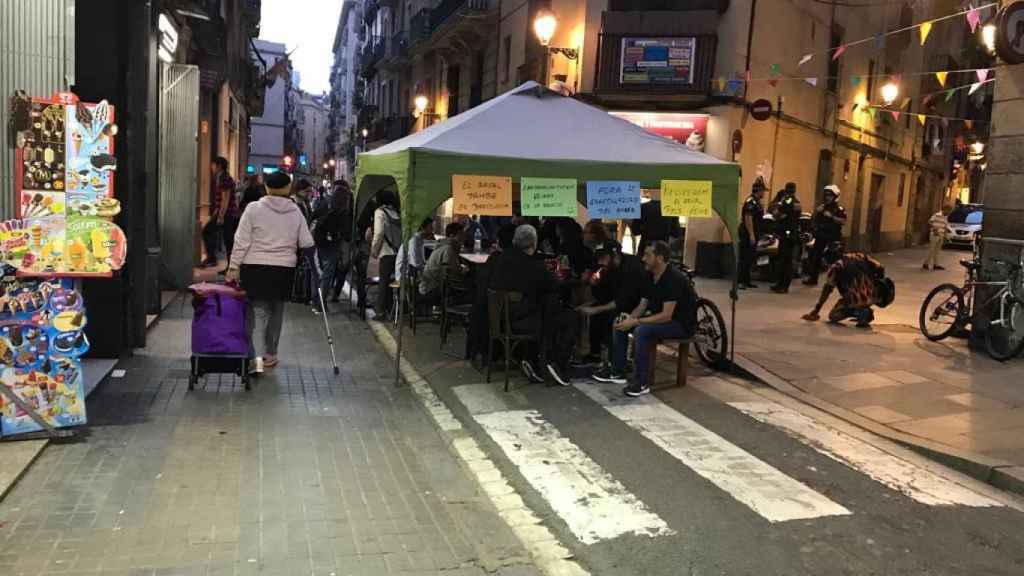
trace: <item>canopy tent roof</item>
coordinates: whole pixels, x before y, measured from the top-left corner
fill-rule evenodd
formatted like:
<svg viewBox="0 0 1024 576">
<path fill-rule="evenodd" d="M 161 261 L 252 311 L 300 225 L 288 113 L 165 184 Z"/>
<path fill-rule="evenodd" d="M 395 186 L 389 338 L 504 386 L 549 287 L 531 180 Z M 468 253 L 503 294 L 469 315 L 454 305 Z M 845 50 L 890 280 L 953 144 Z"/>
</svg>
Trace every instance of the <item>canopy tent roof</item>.
<svg viewBox="0 0 1024 576">
<path fill-rule="evenodd" d="M 450 196 L 452 174 L 507 176 L 518 182 L 521 177 L 575 178 L 582 184 L 588 180 L 638 180 L 643 188 L 660 188 L 662 180 L 709 180 L 713 182 L 713 208 L 733 234 L 737 223 L 739 167 L 651 133 L 627 121 L 575 99 L 559 95 L 530 81 L 519 87 L 441 123 L 359 156 L 356 187 L 360 211 L 376 191 L 393 183 L 399 193 L 406 234 Z"/>
</svg>

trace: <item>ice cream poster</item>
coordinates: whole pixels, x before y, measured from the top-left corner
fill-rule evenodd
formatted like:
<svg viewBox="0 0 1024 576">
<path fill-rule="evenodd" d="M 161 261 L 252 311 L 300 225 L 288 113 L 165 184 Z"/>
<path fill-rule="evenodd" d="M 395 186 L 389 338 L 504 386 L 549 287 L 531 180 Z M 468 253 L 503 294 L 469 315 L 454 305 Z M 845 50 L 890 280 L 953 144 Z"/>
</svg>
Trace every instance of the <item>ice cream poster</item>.
<svg viewBox="0 0 1024 576">
<path fill-rule="evenodd" d="M 121 213 L 120 203 L 113 197 L 115 164 L 114 145 L 117 127 L 114 121 L 114 107 L 103 101 L 96 104 L 82 103 L 71 93 L 60 93 L 50 99 L 28 99 L 22 95 L 12 98 L 10 105 L 18 150 L 16 180 L 18 195 L 19 219 L 0 223 L 0 261 L 15 267 L 23 274 L 54 275 L 103 275 L 122 268 L 126 251 L 126 238 L 122 230 L 108 220 Z"/>
<path fill-rule="evenodd" d="M 86 423 L 84 384 L 80 358 L 89 348 L 83 329 L 87 323 L 81 295 L 73 288 L 72 280 L 25 280 L 6 275 L 0 283 L 0 385 L 5 386 L 46 422 L 56 427 L 78 426 Z M 12 435 L 38 431 L 42 429 L 24 410 L 0 394 L 0 435 Z"/>
</svg>

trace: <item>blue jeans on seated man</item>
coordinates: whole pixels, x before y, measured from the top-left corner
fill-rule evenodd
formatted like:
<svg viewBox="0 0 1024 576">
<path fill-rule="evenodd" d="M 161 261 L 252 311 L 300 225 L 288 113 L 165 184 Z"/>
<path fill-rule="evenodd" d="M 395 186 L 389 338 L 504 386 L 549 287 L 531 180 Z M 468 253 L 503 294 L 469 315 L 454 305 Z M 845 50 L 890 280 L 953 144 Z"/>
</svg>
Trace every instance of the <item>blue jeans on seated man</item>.
<svg viewBox="0 0 1024 576">
<path fill-rule="evenodd" d="M 662 340 L 683 338 L 687 336 L 685 329 L 677 322 L 671 321 L 663 324 L 641 324 L 633 330 L 635 342 L 635 353 L 634 358 L 635 370 L 633 383 L 635 387 L 641 388 L 649 384 L 647 380 L 649 367 L 649 350 Z M 629 332 L 615 330 L 613 338 L 612 357 L 611 362 L 613 370 L 618 374 L 624 374 L 625 370 L 629 338 Z"/>
</svg>

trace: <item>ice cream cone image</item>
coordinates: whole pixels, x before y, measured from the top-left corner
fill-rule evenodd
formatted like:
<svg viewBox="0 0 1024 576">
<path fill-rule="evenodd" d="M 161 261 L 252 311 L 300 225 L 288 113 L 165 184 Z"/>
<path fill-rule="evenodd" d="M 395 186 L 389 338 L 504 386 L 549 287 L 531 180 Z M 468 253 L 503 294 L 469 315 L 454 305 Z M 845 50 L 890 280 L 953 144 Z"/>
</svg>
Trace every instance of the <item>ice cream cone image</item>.
<svg viewBox="0 0 1024 576">
<path fill-rule="evenodd" d="M 92 250 L 94 258 L 99 261 L 103 261 L 111 256 L 110 248 L 107 245 L 107 240 L 106 236 L 101 229 L 95 228 L 90 231 L 90 238 L 92 246 Z"/>
</svg>

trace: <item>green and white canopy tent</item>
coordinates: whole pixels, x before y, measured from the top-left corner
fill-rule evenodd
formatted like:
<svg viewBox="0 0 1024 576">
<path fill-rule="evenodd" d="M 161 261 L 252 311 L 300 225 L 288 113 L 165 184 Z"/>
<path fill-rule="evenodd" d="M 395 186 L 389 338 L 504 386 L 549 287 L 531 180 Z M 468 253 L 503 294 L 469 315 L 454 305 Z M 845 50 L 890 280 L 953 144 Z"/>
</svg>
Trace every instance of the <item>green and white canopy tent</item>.
<svg viewBox="0 0 1024 576">
<path fill-rule="evenodd" d="M 418 222 L 433 214 L 442 203 L 452 196 L 452 175 L 509 176 L 515 185 L 523 177 L 574 178 L 582 185 L 592 180 L 638 181 L 642 188 L 659 189 L 663 180 L 712 181 L 712 207 L 735 240 L 738 221 L 739 166 L 690 149 L 674 141 L 658 136 L 593 106 L 548 90 L 531 81 L 450 119 L 382 147 L 359 155 L 356 179 L 357 215 L 378 191 L 388 188 L 398 192 L 404 237 L 409 238 Z"/>
</svg>

